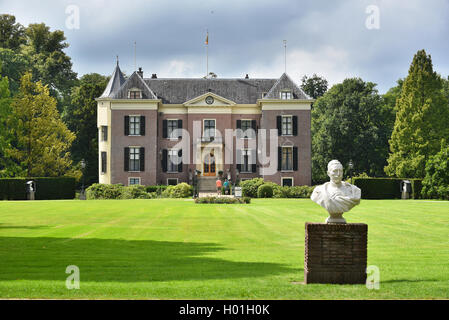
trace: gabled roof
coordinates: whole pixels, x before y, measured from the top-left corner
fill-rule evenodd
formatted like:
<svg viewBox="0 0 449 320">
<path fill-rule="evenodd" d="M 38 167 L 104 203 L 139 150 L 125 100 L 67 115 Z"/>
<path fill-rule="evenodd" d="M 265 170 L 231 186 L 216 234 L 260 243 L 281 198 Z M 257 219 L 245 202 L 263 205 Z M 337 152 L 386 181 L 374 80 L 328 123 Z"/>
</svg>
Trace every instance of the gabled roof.
<svg viewBox="0 0 449 320">
<path fill-rule="evenodd" d="M 108 84 L 103 93 L 99 98 L 112 98 L 115 93 L 119 91 L 120 88 L 125 82 L 126 81 L 123 74 L 120 69 L 118 61 L 117 60 L 117 64 L 111 77 Z"/>
<path fill-rule="evenodd" d="M 142 99 L 157 99 L 156 95 L 153 92 L 137 72 L 134 72 L 126 81 L 118 91 L 114 94 L 112 98 L 117 99 L 127 99 L 128 97 L 128 91 L 131 89 L 136 88 L 142 90 Z"/>
<path fill-rule="evenodd" d="M 310 100 L 311 98 L 300 88 L 294 83 L 286 73 L 283 73 L 281 77 L 276 82 L 264 98 L 265 99 L 280 99 L 280 92 L 286 89 L 291 90 L 293 94 L 293 99 L 297 99 Z"/>
</svg>

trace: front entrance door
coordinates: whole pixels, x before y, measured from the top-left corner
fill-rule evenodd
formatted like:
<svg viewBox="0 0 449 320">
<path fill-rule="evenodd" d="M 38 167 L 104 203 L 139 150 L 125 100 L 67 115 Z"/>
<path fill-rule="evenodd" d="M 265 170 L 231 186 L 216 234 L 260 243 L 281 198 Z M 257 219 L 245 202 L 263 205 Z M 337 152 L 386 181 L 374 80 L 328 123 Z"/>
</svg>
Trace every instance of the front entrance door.
<svg viewBox="0 0 449 320">
<path fill-rule="evenodd" d="M 215 158 L 213 154 L 214 153 L 212 153 L 205 155 L 203 167 L 204 176 L 215 176 L 216 169 Z"/>
</svg>

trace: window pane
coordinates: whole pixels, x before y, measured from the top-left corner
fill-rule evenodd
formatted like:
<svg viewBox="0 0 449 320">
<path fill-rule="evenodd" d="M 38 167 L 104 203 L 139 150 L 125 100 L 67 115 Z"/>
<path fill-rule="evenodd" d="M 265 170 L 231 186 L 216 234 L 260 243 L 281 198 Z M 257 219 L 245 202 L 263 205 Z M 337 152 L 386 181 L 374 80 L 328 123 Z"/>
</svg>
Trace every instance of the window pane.
<svg viewBox="0 0 449 320">
<path fill-rule="evenodd" d="M 282 170 L 292 170 L 293 168 L 292 163 L 293 165 L 292 156 L 292 147 L 283 147 L 282 150 Z"/>
<path fill-rule="evenodd" d="M 176 130 L 178 127 L 178 120 L 168 120 L 167 125 L 167 129 L 168 137 L 171 138 L 177 138 L 179 137 L 175 136 Z"/>
</svg>

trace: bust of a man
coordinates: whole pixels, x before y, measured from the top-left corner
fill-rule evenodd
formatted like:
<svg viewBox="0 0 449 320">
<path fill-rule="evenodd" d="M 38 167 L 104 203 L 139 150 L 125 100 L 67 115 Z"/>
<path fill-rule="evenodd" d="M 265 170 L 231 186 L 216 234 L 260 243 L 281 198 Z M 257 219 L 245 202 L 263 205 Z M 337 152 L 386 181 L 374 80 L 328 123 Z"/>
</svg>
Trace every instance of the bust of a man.
<svg viewBox="0 0 449 320">
<path fill-rule="evenodd" d="M 330 178 L 330 182 L 328 182 L 315 188 L 311 196 L 311 200 L 312 200 L 327 210 L 330 216 L 326 219 L 326 223 L 346 223 L 346 220 L 342 217 L 343 213 L 348 211 L 360 203 L 361 195 L 361 190 L 357 187 L 346 182 L 342 181 L 343 173 L 343 165 L 337 160 L 333 160 L 328 163 L 328 169 L 327 173 Z"/>
</svg>

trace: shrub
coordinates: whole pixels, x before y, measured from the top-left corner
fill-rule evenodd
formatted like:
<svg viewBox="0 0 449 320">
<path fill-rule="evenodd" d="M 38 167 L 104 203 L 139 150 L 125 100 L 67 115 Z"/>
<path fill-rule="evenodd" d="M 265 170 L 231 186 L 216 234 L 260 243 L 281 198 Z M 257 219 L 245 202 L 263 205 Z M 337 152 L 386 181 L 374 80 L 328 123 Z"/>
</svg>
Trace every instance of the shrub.
<svg viewBox="0 0 449 320">
<path fill-rule="evenodd" d="M 122 196 L 125 187 L 121 184 L 99 184 L 98 183 L 91 185 L 86 191 L 86 197 L 88 200 L 101 199 L 120 199 Z"/>
<path fill-rule="evenodd" d="M 181 183 L 175 186 L 169 186 L 162 192 L 162 196 L 164 197 L 173 198 L 185 198 L 193 195 L 193 186 L 189 185 L 186 183 Z"/>
<path fill-rule="evenodd" d="M 290 186 L 286 186 L 282 187 L 278 187 L 280 188 L 278 197 L 287 198 L 310 198 L 311 195 L 315 187 L 316 186 L 294 186 L 288 187 Z"/>
<path fill-rule="evenodd" d="M 426 169 L 425 167 L 426 174 L 424 179 L 422 182 L 422 195 L 425 197 L 432 198 L 449 200 L 449 145 L 445 146 L 445 142 L 443 141 L 441 146 L 441 150 L 435 155 L 429 158 L 429 159 L 426 163 Z"/>
<path fill-rule="evenodd" d="M 273 196 L 273 187 L 269 184 L 266 183 L 260 186 L 259 187 L 257 193 L 258 198 L 272 198 Z"/>
<path fill-rule="evenodd" d="M 124 187 L 122 192 L 121 199 L 149 199 L 150 197 L 149 193 L 146 192 L 146 190 L 145 186 L 139 185 L 131 185 L 133 186 Z"/>
<path fill-rule="evenodd" d="M 261 178 L 254 178 L 254 179 L 242 181 L 240 183 L 240 187 L 242 187 L 242 195 L 248 197 L 257 198 L 257 192 L 259 187 L 264 184 L 264 180 Z"/>
<path fill-rule="evenodd" d="M 154 186 L 146 186 L 146 192 L 150 193 L 154 192 L 158 192 L 161 193 L 165 190 L 166 190 L 168 186 L 166 185 L 156 185 Z"/>
<path fill-rule="evenodd" d="M 241 198 L 221 197 L 200 197 L 202 198 L 197 198 L 195 199 L 195 203 L 204 204 L 249 204 L 252 200 L 248 197 Z"/>
<path fill-rule="evenodd" d="M 37 177 L 33 178 L 10 178 L 0 179 L 0 200 L 27 200 L 26 185 L 26 181 L 33 180 L 36 184 L 36 188 L 35 199 L 38 200 L 71 199 L 75 199 L 75 178 L 69 177 Z"/>
</svg>

